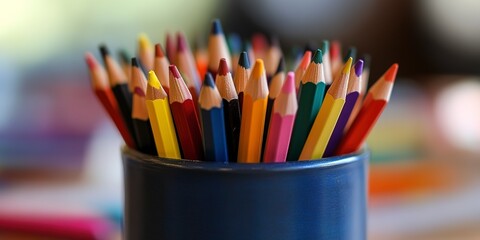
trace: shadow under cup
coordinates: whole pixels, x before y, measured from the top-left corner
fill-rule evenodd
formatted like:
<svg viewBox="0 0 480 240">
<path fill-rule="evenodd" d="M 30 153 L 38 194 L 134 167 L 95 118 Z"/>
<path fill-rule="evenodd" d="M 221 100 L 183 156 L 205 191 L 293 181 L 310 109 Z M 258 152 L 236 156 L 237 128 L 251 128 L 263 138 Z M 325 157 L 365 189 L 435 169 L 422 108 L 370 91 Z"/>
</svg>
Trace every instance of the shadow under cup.
<svg viewBox="0 0 480 240">
<path fill-rule="evenodd" d="M 124 147 L 122 153 L 124 168 L 125 200 L 125 212 L 124 227 L 125 239 L 131 240 L 148 239 L 311 239 L 366 239 L 366 197 L 367 171 L 369 154 L 366 150 L 356 154 L 327 158 L 320 160 L 279 163 L 244 164 L 236 163 L 221 163 L 166 159 L 146 155 Z"/>
</svg>

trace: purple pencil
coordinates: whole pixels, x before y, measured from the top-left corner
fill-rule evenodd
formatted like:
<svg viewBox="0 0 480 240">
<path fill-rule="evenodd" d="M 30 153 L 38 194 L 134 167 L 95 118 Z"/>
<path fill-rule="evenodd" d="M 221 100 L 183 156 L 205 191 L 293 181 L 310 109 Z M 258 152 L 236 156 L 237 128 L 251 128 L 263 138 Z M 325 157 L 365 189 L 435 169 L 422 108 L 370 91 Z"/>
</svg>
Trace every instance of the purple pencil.
<svg viewBox="0 0 480 240">
<path fill-rule="evenodd" d="M 362 82 L 361 84 L 362 78 L 363 66 L 364 62 L 362 60 L 358 60 L 353 66 L 354 71 L 351 71 L 350 75 L 345 103 L 336 124 L 328 143 L 325 151 L 323 157 L 329 157 L 334 155 L 335 151 L 343 137 L 344 130 L 350 116 L 359 96 L 361 90 Z"/>
</svg>

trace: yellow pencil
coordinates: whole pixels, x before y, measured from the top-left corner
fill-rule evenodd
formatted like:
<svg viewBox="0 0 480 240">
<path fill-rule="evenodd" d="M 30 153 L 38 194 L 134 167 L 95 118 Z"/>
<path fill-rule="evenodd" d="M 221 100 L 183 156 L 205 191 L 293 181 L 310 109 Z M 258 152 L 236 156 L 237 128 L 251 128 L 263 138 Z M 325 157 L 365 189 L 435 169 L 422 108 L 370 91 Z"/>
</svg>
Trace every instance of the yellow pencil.
<svg viewBox="0 0 480 240">
<path fill-rule="evenodd" d="M 146 94 L 146 104 L 154 137 L 157 151 L 160 157 L 179 159 L 181 158 L 178 142 L 170 110 L 169 101 L 166 93 L 160 83 L 154 71 L 150 71 L 149 74 L 148 84 Z"/>
<path fill-rule="evenodd" d="M 248 80 L 244 95 L 242 117 L 240 132 L 240 136 L 237 162 L 250 163 L 256 163 L 260 162 L 261 153 L 264 128 L 264 124 L 266 113 L 268 93 L 269 95 L 268 85 L 265 72 L 264 64 L 262 60 L 258 59 L 255 64 L 249 80 Z"/>
<path fill-rule="evenodd" d="M 327 92 L 320 110 L 316 117 L 300 156 L 299 160 L 321 159 L 323 155 L 340 114 L 345 103 L 346 94 L 351 67 L 353 59 L 350 57 L 345 64 L 341 73 L 334 81 Z"/>
</svg>

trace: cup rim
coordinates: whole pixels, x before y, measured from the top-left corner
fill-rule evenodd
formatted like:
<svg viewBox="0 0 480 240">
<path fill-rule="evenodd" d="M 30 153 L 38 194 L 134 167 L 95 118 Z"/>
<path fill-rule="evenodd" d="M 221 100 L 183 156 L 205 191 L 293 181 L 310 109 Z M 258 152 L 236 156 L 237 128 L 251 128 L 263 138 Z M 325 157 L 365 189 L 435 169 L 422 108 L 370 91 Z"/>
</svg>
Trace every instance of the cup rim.
<svg viewBox="0 0 480 240">
<path fill-rule="evenodd" d="M 191 169 L 216 172 L 221 171 L 225 172 L 236 171 L 240 172 L 245 171 L 267 172 L 284 171 L 291 171 L 316 168 L 325 168 L 336 167 L 368 159 L 370 152 L 366 146 L 354 153 L 324 158 L 316 160 L 302 161 L 290 161 L 278 163 L 262 163 L 258 164 L 230 162 L 226 163 L 202 161 L 197 160 L 177 159 L 164 158 L 145 154 L 130 148 L 127 146 L 122 146 L 121 151 L 122 157 L 127 157 L 139 164 L 154 168 L 166 167 L 170 168 Z"/>
</svg>

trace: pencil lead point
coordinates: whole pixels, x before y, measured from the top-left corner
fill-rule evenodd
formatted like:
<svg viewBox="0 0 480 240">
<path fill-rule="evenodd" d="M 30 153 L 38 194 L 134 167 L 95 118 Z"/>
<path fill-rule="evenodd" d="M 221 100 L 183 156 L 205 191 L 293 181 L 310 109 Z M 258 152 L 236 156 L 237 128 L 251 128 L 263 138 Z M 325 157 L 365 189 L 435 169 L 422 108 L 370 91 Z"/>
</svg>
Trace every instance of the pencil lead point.
<svg viewBox="0 0 480 240">
<path fill-rule="evenodd" d="M 161 58 L 164 57 L 164 52 L 160 44 L 158 42 L 155 46 L 155 57 Z"/>
<path fill-rule="evenodd" d="M 352 65 L 353 59 L 352 57 L 349 57 L 346 62 L 342 71 L 342 73 L 348 75 L 350 74 L 350 70 Z"/>
<path fill-rule="evenodd" d="M 218 34 L 223 34 L 223 32 L 221 24 L 219 19 L 214 19 L 212 23 L 211 34 L 217 35 Z"/>
<path fill-rule="evenodd" d="M 85 56 L 85 60 L 87 64 L 89 69 L 93 70 L 97 65 L 97 62 L 92 53 L 88 52 L 86 52 Z"/>
<path fill-rule="evenodd" d="M 394 81 L 396 77 L 399 65 L 396 63 L 395 63 L 388 69 L 384 76 L 385 77 L 385 81 L 391 82 L 395 82 Z"/>
<path fill-rule="evenodd" d="M 239 65 L 247 69 L 250 68 L 249 57 L 247 52 L 243 51 L 240 55 L 239 60 Z"/>
<path fill-rule="evenodd" d="M 155 88 L 159 88 L 160 87 L 160 83 L 154 71 L 152 69 L 150 72 L 149 70 L 148 84 L 153 87 Z"/>
<path fill-rule="evenodd" d="M 356 51 L 357 51 L 355 47 L 350 47 L 347 52 L 347 54 L 344 59 L 344 63 L 345 62 L 349 59 L 347 58 L 351 58 L 354 59 L 356 56 Z"/>
<path fill-rule="evenodd" d="M 322 45 L 322 53 L 324 54 L 328 53 L 329 49 L 329 41 L 327 40 L 323 40 Z"/>
<path fill-rule="evenodd" d="M 364 64 L 363 60 L 359 59 L 361 60 L 357 60 L 357 61 L 354 65 L 353 67 L 355 72 L 355 74 L 357 77 L 361 76 L 362 72 L 363 72 L 363 68 Z"/>
<path fill-rule="evenodd" d="M 263 60 L 259 59 L 257 59 L 253 68 L 251 75 L 256 78 L 260 78 L 263 73 L 264 75 L 265 70 L 264 68 L 264 64 Z"/>
<path fill-rule="evenodd" d="M 99 49 L 103 58 L 104 58 L 109 55 L 109 51 L 106 45 L 104 44 L 100 44 L 99 47 Z"/>
<path fill-rule="evenodd" d="M 223 76 L 227 75 L 228 71 L 229 72 L 227 63 L 225 58 L 221 58 L 223 59 L 220 59 L 220 61 L 218 69 L 218 74 Z"/>
<path fill-rule="evenodd" d="M 316 63 L 317 64 L 321 64 L 323 60 L 323 55 L 321 50 L 319 49 L 318 48 L 315 52 L 315 53 L 313 57 L 312 62 Z"/>
<path fill-rule="evenodd" d="M 282 92 L 287 93 L 289 93 L 295 91 L 295 76 L 294 72 L 291 71 L 289 72 L 288 73 L 284 83 L 282 87 Z"/>
<path fill-rule="evenodd" d="M 214 88 L 215 86 L 215 84 L 212 76 L 208 71 L 205 75 L 203 83 L 204 85 L 210 87 Z"/>
<path fill-rule="evenodd" d="M 131 60 L 132 67 L 139 67 L 139 65 L 138 61 L 136 57 L 133 57 Z"/>
<path fill-rule="evenodd" d="M 170 73 L 174 76 L 172 77 L 178 78 L 182 77 L 181 76 L 176 66 L 174 65 L 170 65 L 169 68 Z"/>
</svg>

